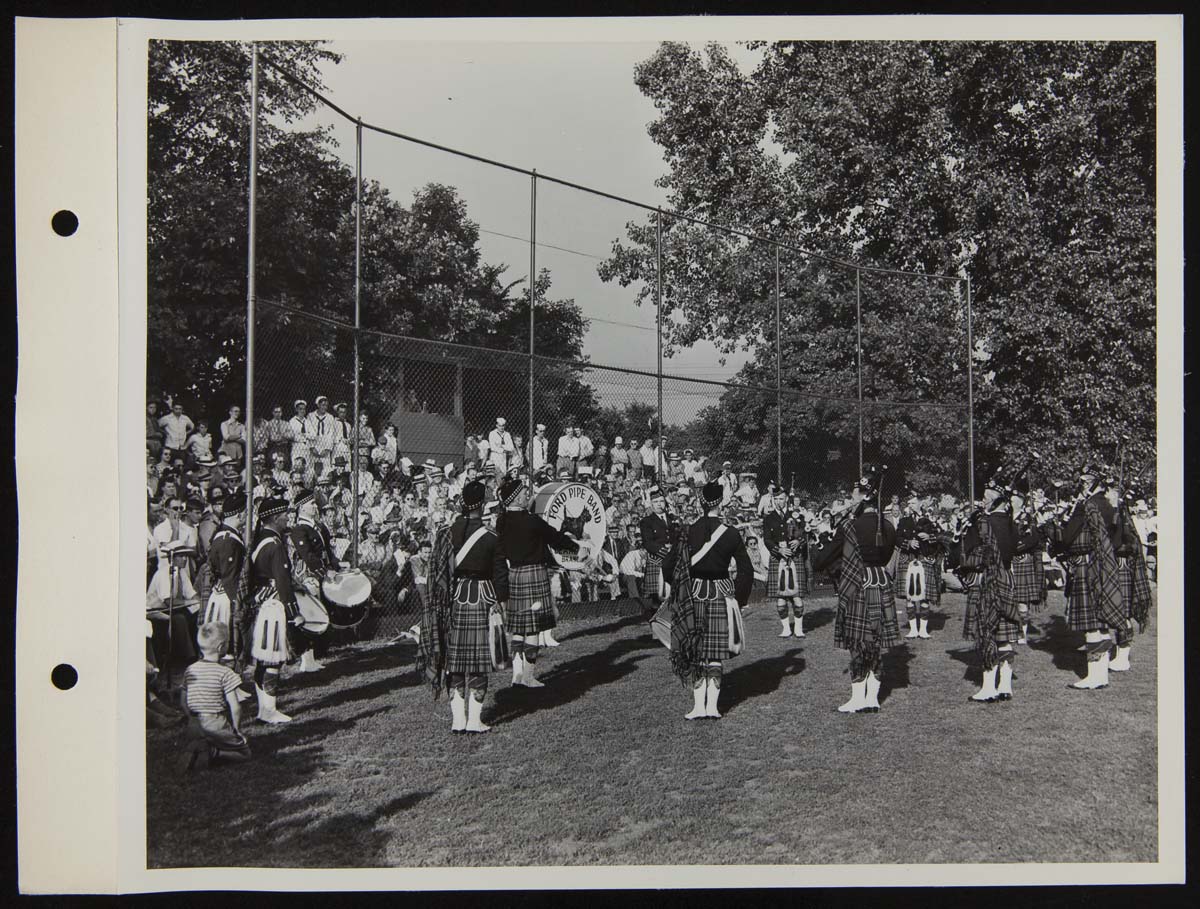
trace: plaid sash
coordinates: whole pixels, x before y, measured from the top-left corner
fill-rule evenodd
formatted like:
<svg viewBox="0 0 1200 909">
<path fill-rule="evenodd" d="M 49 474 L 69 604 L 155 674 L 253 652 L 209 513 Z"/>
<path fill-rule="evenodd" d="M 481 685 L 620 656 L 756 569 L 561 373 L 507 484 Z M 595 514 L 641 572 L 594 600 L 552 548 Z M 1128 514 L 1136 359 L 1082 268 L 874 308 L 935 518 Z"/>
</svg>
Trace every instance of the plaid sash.
<svg viewBox="0 0 1200 909">
<path fill-rule="evenodd" d="M 454 553 L 450 526 L 438 529 L 432 552 L 427 579 L 428 596 L 424 598 L 416 667 L 430 686 L 433 696 L 436 700 L 449 681 L 445 670 L 447 659 L 447 642 L 454 588 L 453 579 L 453 565 Z"/>
<path fill-rule="evenodd" d="M 1104 623 L 1111 627 L 1126 627 L 1116 557 L 1111 541 L 1098 507 L 1089 498 L 1085 505 L 1085 514 L 1093 548 L 1092 553 L 1095 557 L 1090 559 L 1085 567 L 1090 593 L 1097 598 L 1097 614 Z"/>
<path fill-rule="evenodd" d="M 671 636 L 670 659 L 672 672 L 689 688 L 704 670 L 700 656 L 704 627 L 701 617 L 697 615 L 696 603 L 692 594 L 690 571 L 691 554 L 688 546 L 686 529 L 680 535 L 678 556 L 675 563 L 675 570 L 671 582 L 670 612 L 671 618 Z"/>
</svg>

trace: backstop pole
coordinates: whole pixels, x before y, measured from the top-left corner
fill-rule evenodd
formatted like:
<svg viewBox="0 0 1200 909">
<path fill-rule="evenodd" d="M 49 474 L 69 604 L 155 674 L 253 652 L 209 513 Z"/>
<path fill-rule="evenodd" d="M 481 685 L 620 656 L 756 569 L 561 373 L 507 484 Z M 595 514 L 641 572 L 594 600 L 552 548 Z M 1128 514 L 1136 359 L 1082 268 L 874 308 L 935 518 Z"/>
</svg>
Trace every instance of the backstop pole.
<svg viewBox="0 0 1200 909">
<path fill-rule="evenodd" d="M 355 207 L 354 315 L 353 427 L 351 459 L 353 500 L 351 565 L 357 569 L 359 546 L 359 474 L 360 470 L 358 437 L 360 432 L 360 341 L 361 315 L 360 311 L 361 295 L 362 187 L 362 122 L 360 117 L 356 123 L 356 148 L 355 171 L 356 184 Z"/>
<path fill-rule="evenodd" d="M 773 247 L 775 252 L 774 271 L 775 322 L 776 368 L 776 399 L 777 411 L 776 415 L 777 455 L 776 462 L 778 488 L 783 491 L 782 474 L 782 420 L 781 413 L 782 409 L 781 388 L 781 308 L 780 285 L 780 248 L 777 244 Z"/>
<path fill-rule="evenodd" d="M 662 209 L 657 209 L 655 215 L 656 239 L 656 278 L 655 291 L 656 313 L 657 355 L 657 435 L 653 447 L 658 453 L 655 466 L 655 483 L 662 487 L 661 467 L 663 460 L 661 448 L 663 433 L 663 354 L 662 319 Z"/>
<path fill-rule="evenodd" d="M 966 278 L 966 319 L 968 355 L 967 364 L 968 396 L 968 494 L 970 501 L 975 502 L 974 465 L 974 434 L 973 411 L 973 349 L 972 302 L 972 289 L 971 280 L 968 274 Z"/>
<path fill-rule="evenodd" d="M 259 112 L 259 54 L 257 44 L 253 42 L 251 70 L 251 113 L 249 129 L 248 233 L 247 280 L 246 415 L 245 450 L 245 471 L 246 519 L 244 533 L 247 553 L 252 549 L 254 520 L 253 479 L 254 383 L 256 278 L 256 206 L 257 184 L 257 139 Z"/>
<path fill-rule="evenodd" d="M 535 435 L 534 394 L 535 374 L 535 312 L 536 290 L 536 236 L 537 214 L 537 174 L 535 169 L 531 172 L 530 194 L 530 255 L 529 278 L 529 350 L 528 403 L 528 426 L 526 440 L 526 449 L 529 454 L 530 461 L 527 467 L 533 480 L 532 465 L 533 440 Z"/>
<path fill-rule="evenodd" d="M 862 477 L 864 469 L 863 442 L 864 428 L 863 403 L 862 348 L 861 291 L 861 269 L 855 268 L 856 297 L 856 360 L 857 382 L 858 432 L 858 476 Z"/>
</svg>

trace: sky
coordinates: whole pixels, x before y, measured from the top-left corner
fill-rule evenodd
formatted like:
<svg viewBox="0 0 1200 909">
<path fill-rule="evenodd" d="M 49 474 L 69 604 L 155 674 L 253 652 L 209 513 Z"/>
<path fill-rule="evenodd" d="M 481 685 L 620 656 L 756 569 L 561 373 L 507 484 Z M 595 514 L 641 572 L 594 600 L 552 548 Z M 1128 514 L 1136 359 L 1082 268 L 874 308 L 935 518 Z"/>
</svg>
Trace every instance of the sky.
<svg viewBox="0 0 1200 909">
<path fill-rule="evenodd" d="M 651 204 L 665 204 L 665 195 L 653 182 L 668 170 L 660 150 L 646 132 L 657 111 L 633 83 L 634 66 L 654 53 L 655 43 L 469 43 L 337 41 L 329 46 L 344 58 L 323 71 L 330 101 L 372 124 Z M 551 270 L 551 299 L 573 298 L 591 322 L 584 349 L 593 363 L 655 371 L 656 353 L 653 309 L 633 304 L 635 289 L 602 282 L 595 269 L 631 220 L 644 220 L 647 212 L 539 180 L 537 203 L 537 267 Z M 480 226 L 484 260 L 509 264 L 508 281 L 523 279 L 529 274 L 530 178 L 364 130 L 363 172 L 407 205 L 415 189 L 431 181 L 453 185 L 467 204 L 468 216 Z M 704 342 L 665 360 L 664 372 L 718 380 L 729 379 L 747 360 L 746 354 L 731 355 L 722 365 L 714 348 Z M 333 126 L 340 156 L 353 164 L 354 126 L 323 107 L 315 119 Z M 689 395 L 672 388 L 671 418 L 686 419 L 719 393 L 719 389 Z M 736 47 L 733 55 L 745 66 L 753 65 L 753 53 Z"/>
</svg>

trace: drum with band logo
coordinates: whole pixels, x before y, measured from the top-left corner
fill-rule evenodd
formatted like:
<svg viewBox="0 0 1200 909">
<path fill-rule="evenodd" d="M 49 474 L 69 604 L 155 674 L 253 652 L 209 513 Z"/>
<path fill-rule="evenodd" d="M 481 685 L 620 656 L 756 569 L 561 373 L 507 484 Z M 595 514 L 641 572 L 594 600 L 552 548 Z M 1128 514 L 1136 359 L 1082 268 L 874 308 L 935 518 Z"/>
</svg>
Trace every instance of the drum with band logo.
<svg viewBox="0 0 1200 909">
<path fill-rule="evenodd" d="M 328 610 L 329 622 L 332 627 L 339 629 L 353 628 L 360 624 L 367 615 L 372 589 L 371 581 L 365 573 L 358 569 L 347 569 L 336 573 L 322 582 L 322 594 Z"/>
<path fill-rule="evenodd" d="M 589 541 L 591 554 L 600 553 L 607 538 L 607 525 L 605 507 L 599 493 L 587 485 L 571 482 L 553 482 L 540 487 L 535 491 L 532 511 L 552 526 L 578 540 Z M 552 550 L 555 560 L 566 570 L 583 570 L 587 562 L 574 558 L 574 553 L 568 554 Z"/>
</svg>

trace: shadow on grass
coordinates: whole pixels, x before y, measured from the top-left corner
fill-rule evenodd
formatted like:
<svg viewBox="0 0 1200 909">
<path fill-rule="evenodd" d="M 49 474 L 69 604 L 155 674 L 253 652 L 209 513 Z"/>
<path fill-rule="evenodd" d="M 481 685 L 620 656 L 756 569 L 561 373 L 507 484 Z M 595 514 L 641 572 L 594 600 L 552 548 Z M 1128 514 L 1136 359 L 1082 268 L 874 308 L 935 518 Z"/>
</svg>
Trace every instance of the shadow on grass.
<svg viewBox="0 0 1200 909">
<path fill-rule="evenodd" d="M 916 659 L 916 651 L 910 646 L 903 646 L 892 648 L 881 656 L 881 683 L 878 697 L 881 704 L 885 703 L 892 691 L 907 688 L 910 682 L 909 664 Z"/>
<path fill-rule="evenodd" d="M 827 606 L 824 606 L 819 608 L 810 610 L 806 609 L 804 619 L 804 629 L 806 633 L 819 629 L 833 622 L 835 614 L 835 609 Z"/>
<path fill-rule="evenodd" d="M 648 625 L 649 617 L 644 618 L 639 614 L 622 617 L 614 621 L 584 629 L 564 635 L 562 641 L 571 641 L 590 636 L 605 634 L 612 634 L 629 627 L 641 624 Z"/>
<path fill-rule="evenodd" d="M 1050 653 L 1053 665 L 1058 669 L 1078 674 L 1085 661 L 1084 656 L 1077 649 L 1082 640 L 1082 635 L 1071 630 L 1065 618 L 1060 615 L 1047 615 L 1043 613 L 1033 618 L 1039 629 L 1039 638 L 1028 645 L 1031 649 Z M 1034 629 L 1031 623 L 1030 633 Z"/>
<path fill-rule="evenodd" d="M 940 610 L 939 606 L 932 606 L 928 614 L 928 625 L 927 627 L 929 632 L 943 632 L 950 623 L 950 618 L 948 614 Z"/>
<path fill-rule="evenodd" d="M 726 714 L 732 712 L 741 704 L 754 698 L 768 695 L 777 690 L 786 676 L 795 676 L 806 668 L 802 647 L 794 647 L 782 654 L 740 665 L 723 676 L 721 683 L 721 713 Z"/>
<path fill-rule="evenodd" d="M 547 687 L 540 689 L 512 686 L 501 688 L 495 692 L 493 709 L 484 721 L 496 726 L 539 711 L 556 708 L 578 699 L 594 688 L 615 682 L 637 670 L 637 663 L 650 657 L 650 653 L 626 659 L 621 658 L 640 651 L 658 650 L 662 646 L 648 635 L 644 637 L 614 641 L 605 648 L 559 664 L 538 677 Z"/>
<path fill-rule="evenodd" d="M 408 641 L 395 645 L 375 647 L 368 650 L 356 650 L 349 648 L 342 648 L 336 651 L 336 659 L 331 659 L 324 669 L 314 673 L 295 673 L 288 675 L 285 684 L 289 689 L 302 690 L 318 687 L 325 687 L 348 677 L 393 668 L 399 671 L 410 671 L 416 656 L 416 645 Z"/>
<path fill-rule="evenodd" d="M 402 689 L 416 687 L 424 684 L 423 679 L 409 666 L 397 667 L 395 674 L 390 674 L 371 682 L 355 686 L 352 682 L 324 698 L 319 699 L 303 706 L 301 715 L 328 710 L 351 702 L 371 700 L 391 694 Z"/>
</svg>

